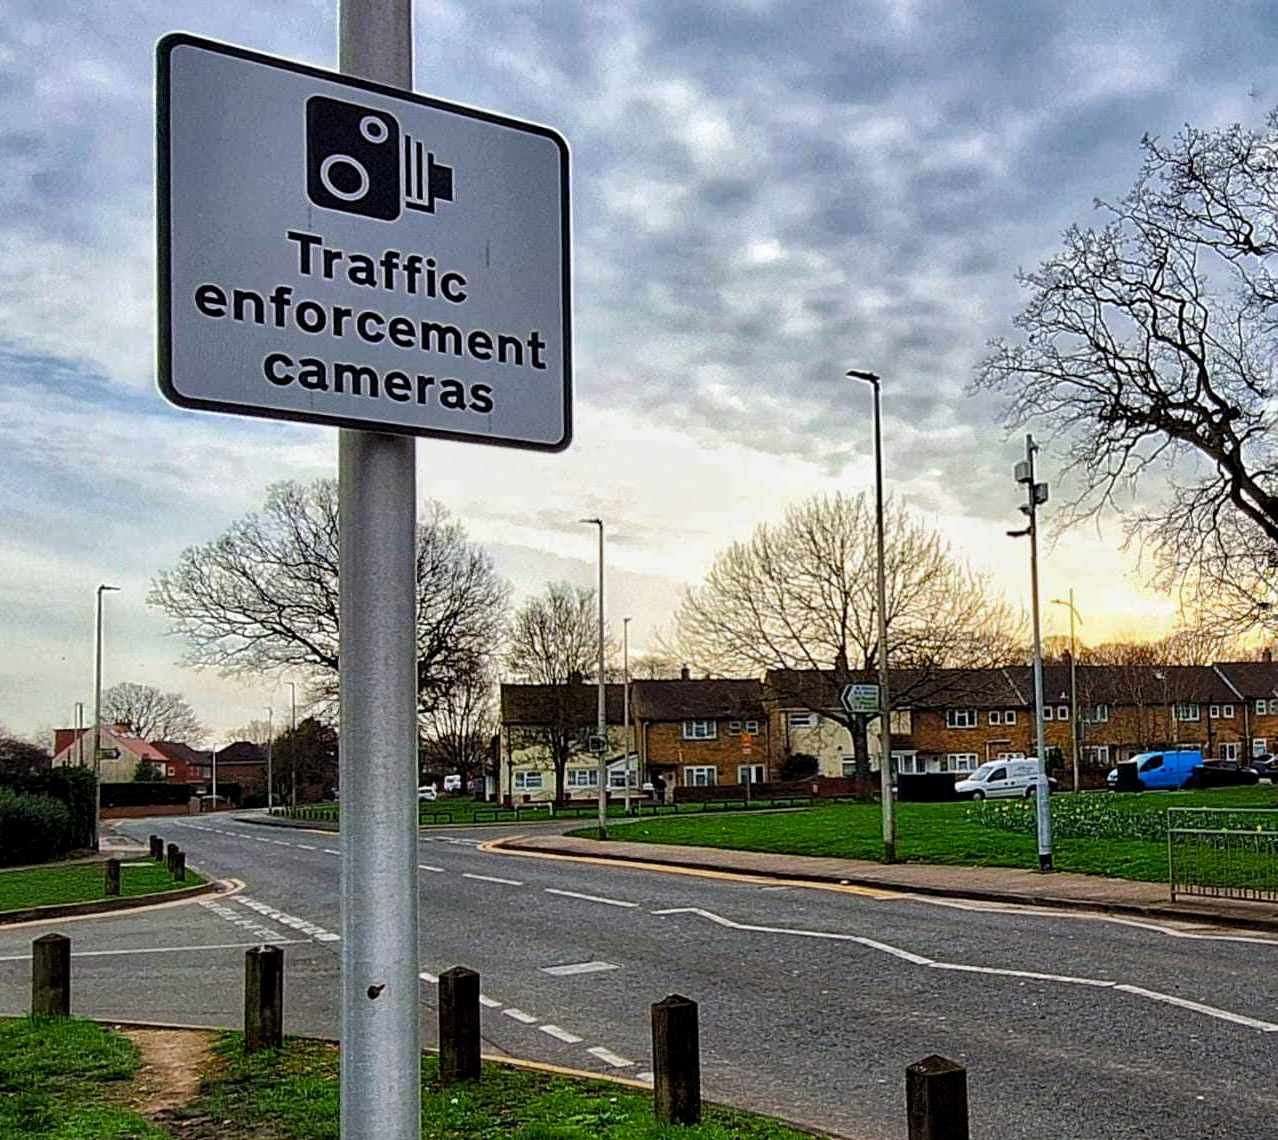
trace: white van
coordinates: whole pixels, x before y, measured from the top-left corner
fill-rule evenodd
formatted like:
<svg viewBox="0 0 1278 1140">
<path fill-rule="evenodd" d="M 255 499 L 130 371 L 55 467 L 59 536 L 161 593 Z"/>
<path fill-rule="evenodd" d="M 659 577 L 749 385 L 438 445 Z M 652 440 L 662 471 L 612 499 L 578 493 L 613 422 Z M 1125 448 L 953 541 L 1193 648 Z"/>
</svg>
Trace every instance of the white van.
<svg viewBox="0 0 1278 1140">
<path fill-rule="evenodd" d="M 1036 795 L 1039 766 L 1037 759 L 1024 759 L 989 761 L 983 764 L 968 777 L 955 783 L 955 792 L 959 797 L 977 800 L 1000 797 L 1032 797 Z"/>
</svg>

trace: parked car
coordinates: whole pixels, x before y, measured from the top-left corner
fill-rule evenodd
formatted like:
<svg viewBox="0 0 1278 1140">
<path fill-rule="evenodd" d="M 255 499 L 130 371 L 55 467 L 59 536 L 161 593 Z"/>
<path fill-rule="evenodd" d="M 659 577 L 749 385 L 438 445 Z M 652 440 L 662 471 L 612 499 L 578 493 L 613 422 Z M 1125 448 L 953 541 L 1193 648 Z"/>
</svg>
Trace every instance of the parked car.
<svg viewBox="0 0 1278 1140">
<path fill-rule="evenodd" d="M 418 787 L 418 798 L 419 802 L 435 802 L 438 798 L 437 785 L 431 784 Z"/>
<path fill-rule="evenodd" d="M 1107 784 L 1111 790 L 1168 790 L 1192 787 L 1198 782 L 1197 769 L 1203 766 L 1203 757 L 1200 749 L 1183 749 L 1140 753 L 1121 763 L 1107 773 Z"/>
<path fill-rule="evenodd" d="M 1039 771 L 1038 760 L 1024 759 L 985 762 L 965 779 L 956 782 L 954 791 L 958 797 L 979 800 L 1002 797 L 1033 797 L 1036 793 Z M 1049 791 L 1054 789 L 1055 781 L 1049 778 Z"/>
<path fill-rule="evenodd" d="M 463 783 L 461 774 L 451 774 L 445 776 L 443 782 L 443 789 L 445 793 L 460 793 L 463 789 Z"/>
<path fill-rule="evenodd" d="M 1250 766 L 1259 778 L 1266 778 L 1273 782 L 1278 782 L 1278 759 L 1268 753 L 1251 758 Z"/>
<path fill-rule="evenodd" d="M 1195 786 L 1207 787 L 1238 786 L 1248 786 L 1257 784 L 1260 776 L 1251 766 L 1238 761 L 1208 760 L 1195 770 Z"/>
</svg>

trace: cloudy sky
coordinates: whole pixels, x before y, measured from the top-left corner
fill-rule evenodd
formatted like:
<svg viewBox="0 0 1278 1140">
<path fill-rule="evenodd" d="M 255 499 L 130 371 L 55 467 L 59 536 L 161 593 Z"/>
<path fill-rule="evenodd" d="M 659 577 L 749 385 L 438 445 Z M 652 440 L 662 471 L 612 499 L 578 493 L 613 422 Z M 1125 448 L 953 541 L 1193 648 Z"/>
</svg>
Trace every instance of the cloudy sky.
<svg viewBox="0 0 1278 1140">
<path fill-rule="evenodd" d="M 698 580 L 717 548 L 814 491 L 867 489 L 873 476 L 868 392 L 840 379 L 849 365 L 883 373 L 888 481 L 1019 603 L 1026 595 L 1025 549 L 1003 536 L 1019 519 L 1010 471 L 1022 442 L 1001 432 L 995 405 L 963 393 L 988 338 L 1006 331 L 1019 303 L 1014 273 L 1052 253 L 1066 224 L 1091 218 L 1093 197 L 1121 195 L 1135 176 L 1142 133 L 1261 120 L 1278 99 L 1275 4 L 855 2 L 649 0 L 645 3 L 421 2 L 416 16 L 416 89 L 556 126 L 572 145 L 576 371 L 575 444 L 563 455 L 543 455 L 423 440 L 418 446 L 419 486 L 461 518 L 521 593 L 555 576 L 590 582 L 594 539 L 575 519 L 597 513 L 609 521 L 611 613 L 632 613 L 638 650 L 668 621 L 681 584 Z M 93 587 L 110 581 L 105 677 L 180 689 L 219 736 L 282 702 L 288 690 L 272 679 L 254 687 L 179 667 L 182 649 L 144 599 L 151 576 L 258 504 L 269 482 L 334 472 L 335 431 L 179 411 L 161 400 L 154 383 L 153 47 L 160 34 L 181 29 L 330 68 L 336 59 L 333 0 L 258 0 L 254 3 L 8 0 L 0 15 L 0 724 L 26 734 L 70 722 L 74 701 L 91 699 Z M 1075 587 L 1090 635 L 1158 633 L 1172 617 L 1171 602 L 1143 591 L 1135 553 L 1121 551 L 1115 522 L 1059 540 L 1044 571 L 1044 597 Z"/>
</svg>

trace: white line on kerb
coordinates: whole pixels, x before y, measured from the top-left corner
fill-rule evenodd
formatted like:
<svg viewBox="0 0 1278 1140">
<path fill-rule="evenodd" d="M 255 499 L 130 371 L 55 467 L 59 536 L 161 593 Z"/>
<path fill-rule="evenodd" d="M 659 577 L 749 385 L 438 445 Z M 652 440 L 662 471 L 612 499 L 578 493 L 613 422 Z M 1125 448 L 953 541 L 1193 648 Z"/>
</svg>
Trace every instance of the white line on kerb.
<svg viewBox="0 0 1278 1140">
<path fill-rule="evenodd" d="M 463 873 L 461 877 L 473 880 L 495 883 L 514 886 L 524 886 L 522 882 L 494 876 L 490 876 L 472 873 Z"/>
<path fill-rule="evenodd" d="M 1278 1032 L 1278 1024 L 1268 1022 L 1176 996 L 1114 981 L 957 963 L 939 962 L 872 939 L 838 932 L 826 932 L 739 923 L 704 909 L 685 907 L 651 911 L 655 915 L 694 914 L 723 927 L 736 930 L 814 938 L 852 943 L 893 956 L 919 966 L 948 971 L 1011 977 L 1062 984 L 1080 985 L 1109 989 L 1172 1005 L 1216 1019 L 1271 1033 Z"/>
<path fill-rule="evenodd" d="M 542 1032 L 562 1042 L 569 1044 L 579 1044 L 584 1039 L 552 1024 L 546 1024 L 539 1027 Z"/>
<path fill-rule="evenodd" d="M 624 908 L 636 908 L 639 904 L 630 902 L 554 888 L 544 888 L 545 893 Z"/>
<path fill-rule="evenodd" d="M 609 1065 L 616 1068 L 633 1067 L 634 1062 L 611 1051 L 601 1046 L 588 1048 L 587 1052 Z"/>
<path fill-rule="evenodd" d="M 521 1010 L 514 1007 L 507 1007 L 502 1011 L 504 1015 L 524 1024 L 532 1024 L 538 1021 L 536 1017 Z"/>
</svg>

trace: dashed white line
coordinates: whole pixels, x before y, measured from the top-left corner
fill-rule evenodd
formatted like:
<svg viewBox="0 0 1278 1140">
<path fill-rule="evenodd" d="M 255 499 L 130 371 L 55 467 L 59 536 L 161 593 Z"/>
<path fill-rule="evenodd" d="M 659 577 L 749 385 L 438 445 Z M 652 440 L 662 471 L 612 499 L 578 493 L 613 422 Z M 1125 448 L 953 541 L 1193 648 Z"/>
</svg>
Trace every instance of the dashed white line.
<svg viewBox="0 0 1278 1140">
<path fill-rule="evenodd" d="M 521 1010 L 515 1007 L 508 1007 L 502 1010 L 504 1015 L 524 1024 L 533 1024 L 537 1021 L 536 1017 Z"/>
<path fill-rule="evenodd" d="M 515 886 L 524 886 L 523 882 L 494 876 L 490 876 L 466 872 L 462 874 L 463 878 L 474 880 L 501 884 Z"/>
<path fill-rule="evenodd" d="M 299 843 L 294 846 L 300 849 L 313 851 L 318 849 L 311 845 Z"/>
<path fill-rule="evenodd" d="M 636 908 L 639 904 L 632 902 L 591 895 L 572 891 L 552 888 L 544 888 L 544 892 L 549 894 L 583 900 L 621 908 Z"/>
<path fill-rule="evenodd" d="M 617 965 L 604 961 L 595 961 L 565 964 L 541 968 L 541 971 L 551 976 L 560 977 L 610 971 L 620 969 Z"/>
<path fill-rule="evenodd" d="M 437 866 L 423 864 L 419 864 L 418 866 L 420 870 L 437 873 L 445 873 L 445 869 Z"/>
<path fill-rule="evenodd" d="M 636 1063 L 601 1046 L 590 1048 L 586 1051 L 613 1068 L 624 1068 L 632 1066 Z"/>
<path fill-rule="evenodd" d="M 562 1042 L 569 1044 L 578 1044 L 584 1039 L 553 1024 L 544 1024 L 539 1027 L 542 1032 Z"/>
<path fill-rule="evenodd" d="M 422 971 L 419 975 L 420 979 L 433 985 L 438 984 L 439 979 L 438 976 L 427 971 Z"/>
<path fill-rule="evenodd" d="M 479 1001 L 482 1006 L 493 1009 L 499 1009 L 503 1006 L 501 1002 L 486 995 L 481 993 L 479 996 Z"/>
<path fill-rule="evenodd" d="M 341 851 L 337 849 L 323 849 L 324 853 L 332 855 L 340 855 Z"/>
</svg>

